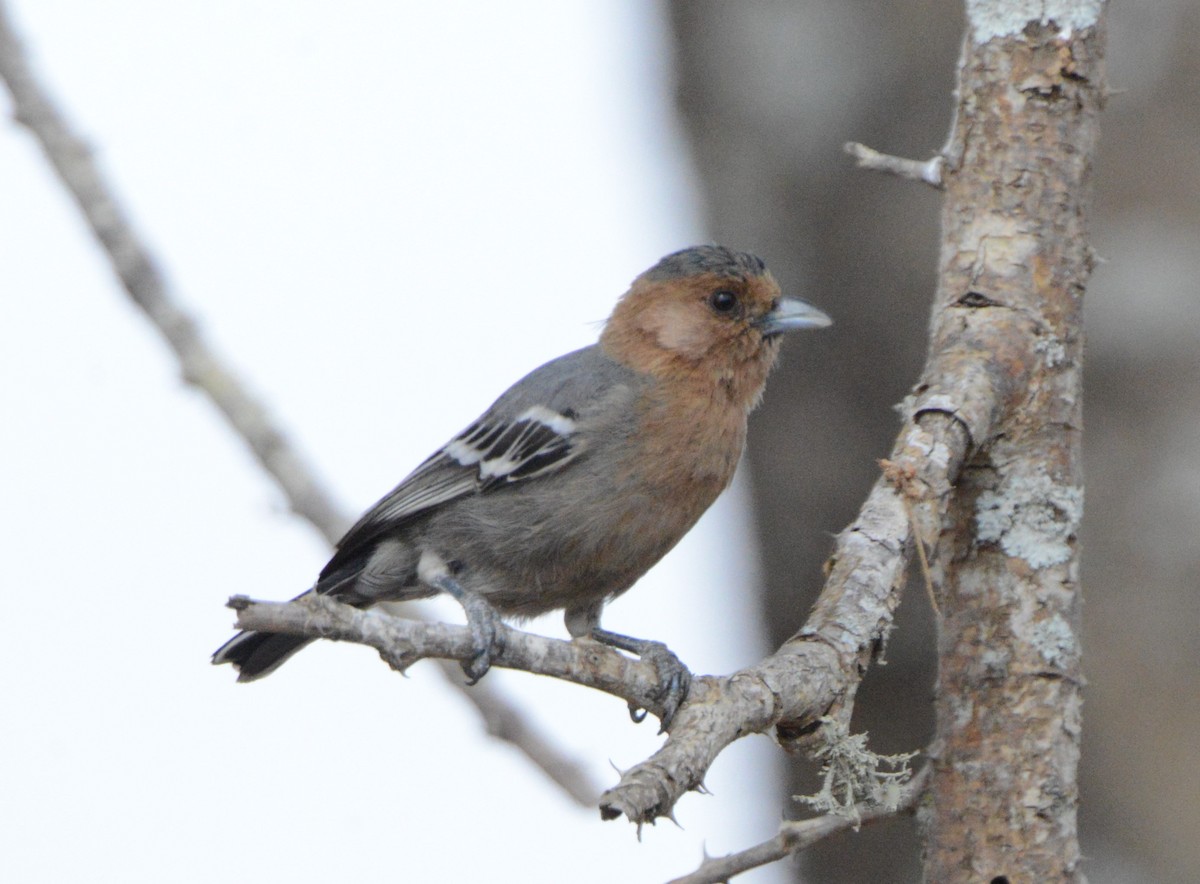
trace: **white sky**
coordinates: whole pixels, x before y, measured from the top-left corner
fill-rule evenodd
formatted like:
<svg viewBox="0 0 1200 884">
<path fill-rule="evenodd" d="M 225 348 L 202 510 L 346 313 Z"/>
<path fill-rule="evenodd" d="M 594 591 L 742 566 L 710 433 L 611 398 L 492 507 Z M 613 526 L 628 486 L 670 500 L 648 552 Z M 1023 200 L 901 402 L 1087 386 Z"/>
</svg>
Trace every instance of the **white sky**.
<svg viewBox="0 0 1200 884">
<path fill-rule="evenodd" d="M 715 797 L 687 796 L 676 811 L 683 830 L 665 823 L 643 833 L 576 807 L 514 751 L 483 736 L 477 715 L 424 663 L 402 680 L 362 647 L 316 645 L 264 682 L 242 687 L 207 658 L 230 634 L 229 594 L 286 599 L 309 585 L 329 553 L 317 534 L 287 513 L 280 496 L 200 394 L 183 387 L 169 353 L 118 289 L 106 262 L 27 134 L 11 123 L 0 128 L 0 521 L 5 615 L 0 667 L 0 874 L 7 881 L 658 881 L 692 870 L 702 855 L 742 848 L 773 834 L 786 800 L 769 778 L 776 752 L 764 737 L 744 741 L 725 754 L 707 779 Z M 87 138 L 183 300 L 354 513 L 369 505 L 518 377 L 550 357 L 587 343 L 631 278 L 666 252 L 704 239 L 669 109 L 668 67 L 656 3 L 171 2 L 24 0 L 9 4 L 38 69 Z M 607 613 L 606 627 L 666 641 L 698 672 L 727 672 L 757 660 L 751 548 L 738 502 L 725 499 L 661 567 Z M 498 671 L 491 674 L 605 785 L 660 744 L 651 722 L 634 727 L 618 700 L 542 679 Z M 557 615 L 534 628 L 564 636 Z M 782 880 L 777 869 L 744 880 Z"/>
</svg>

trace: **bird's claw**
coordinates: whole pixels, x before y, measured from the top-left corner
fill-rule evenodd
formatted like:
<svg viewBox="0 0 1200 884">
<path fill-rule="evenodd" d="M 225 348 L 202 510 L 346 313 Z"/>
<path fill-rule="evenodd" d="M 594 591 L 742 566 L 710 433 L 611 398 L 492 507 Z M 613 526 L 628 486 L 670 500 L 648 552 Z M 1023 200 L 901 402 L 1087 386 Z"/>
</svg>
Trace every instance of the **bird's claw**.
<svg viewBox="0 0 1200 884">
<path fill-rule="evenodd" d="M 594 639 L 604 644 L 636 654 L 640 659 L 654 666 L 658 677 L 658 685 L 653 698 L 661 708 L 659 734 L 666 732 L 687 695 L 692 674 L 673 652 L 662 642 L 633 638 L 597 628 L 591 633 Z M 648 711 L 632 703 L 628 706 L 631 719 L 636 723 L 643 721 Z"/>
<path fill-rule="evenodd" d="M 459 599 L 465 611 L 472 641 L 473 655 L 461 662 L 462 669 L 468 680 L 468 685 L 475 685 L 490 669 L 494 654 L 502 650 L 503 646 L 499 628 L 499 619 L 497 613 L 490 603 L 480 596 L 471 593 Z"/>
<path fill-rule="evenodd" d="M 659 683 L 656 698 L 662 707 L 659 734 L 666 732 L 687 695 L 691 679 L 691 672 L 665 644 L 658 642 L 646 642 L 646 646 L 639 654 L 641 659 L 654 665 L 659 678 Z"/>
<path fill-rule="evenodd" d="M 491 668 L 491 655 L 489 650 L 485 649 L 469 659 L 461 661 L 461 667 L 467 678 L 466 686 L 474 686 Z"/>
<path fill-rule="evenodd" d="M 482 595 L 468 590 L 448 575 L 440 575 L 430 584 L 452 596 L 463 608 L 470 633 L 473 654 L 461 662 L 461 667 L 468 680 L 468 685 L 475 685 L 490 669 L 494 655 L 502 651 L 504 644 L 500 618 L 494 607 Z"/>
</svg>

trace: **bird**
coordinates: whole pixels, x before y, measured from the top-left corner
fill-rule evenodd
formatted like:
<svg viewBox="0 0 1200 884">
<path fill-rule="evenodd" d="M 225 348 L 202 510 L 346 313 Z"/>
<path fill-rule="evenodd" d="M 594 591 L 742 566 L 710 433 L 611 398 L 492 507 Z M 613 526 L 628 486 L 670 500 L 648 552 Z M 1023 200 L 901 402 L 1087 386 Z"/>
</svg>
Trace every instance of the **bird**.
<svg viewBox="0 0 1200 884">
<path fill-rule="evenodd" d="M 700 245 L 670 253 L 638 276 L 617 302 L 596 343 L 547 362 L 511 386 L 483 414 L 423 462 L 349 529 L 309 591 L 358 607 L 448 593 L 463 606 L 472 635 L 473 656 L 461 665 L 473 683 L 487 672 L 496 648 L 496 624 L 501 617 L 519 621 L 560 609 L 572 640 L 592 639 L 652 660 L 664 684 L 664 729 L 687 689 L 688 671 L 663 644 L 610 632 L 599 627 L 602 608 L 629 588 L 679 542 L 731 481 L 744 449 L 749 414 L 759 403 L 785 331 L 830 326 L 830 317 L 806 301 L 785 296 L 761 257 L 717 245 Z M 241 682 L 268 676 L 312 638 L 244 630 L 213 653 L 213 664 L 233 664 Z"/>
</svg>

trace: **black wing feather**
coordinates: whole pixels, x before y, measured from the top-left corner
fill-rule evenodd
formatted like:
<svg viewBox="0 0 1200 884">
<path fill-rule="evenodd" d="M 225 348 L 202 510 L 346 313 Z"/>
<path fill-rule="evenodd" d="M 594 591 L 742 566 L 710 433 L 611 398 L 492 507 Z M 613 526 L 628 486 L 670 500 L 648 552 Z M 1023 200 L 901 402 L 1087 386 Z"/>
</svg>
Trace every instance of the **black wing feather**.
<svg viewBox="0 0 1200 884">
<path fill-rule="evenodd" d="M 481 420 L 474 423 L 427 460 L 386 496 L 379 501 L 352 527 L 338 544 L 338 558 L 399 528 L 415 517 L 460 498 L 543 476 L 559 470 L 579 455 L 584 447 L 574 434 L 574 420 L 536 407 L 528 410 L 513 421 Z"/>
</svg>

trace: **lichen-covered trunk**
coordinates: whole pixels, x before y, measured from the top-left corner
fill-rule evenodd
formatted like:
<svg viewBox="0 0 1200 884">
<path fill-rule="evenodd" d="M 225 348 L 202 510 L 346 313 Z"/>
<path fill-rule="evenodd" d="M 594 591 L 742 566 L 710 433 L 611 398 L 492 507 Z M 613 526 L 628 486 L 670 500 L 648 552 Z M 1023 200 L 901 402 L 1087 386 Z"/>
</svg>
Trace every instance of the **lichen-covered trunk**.
<svg viewBox="0 0 1200 884">
<path fill-rule="evenodd" d="M 926 834 L 926 878 L 931 881 L 1059 881 L 1080 879 L 1076 821 L 1081 699 L 1077 530 L 1082 512 L 1082 300 L 1092 261 L 1088 240 L 1092 158 L 1102 95 L 1102 3 L 1057 3 L 1059 19 L 1039 17 L 1044 4 L 994 3 L 968 2 L 969 30 L 961 61 L 957 124 L 949 147 L 935 340 L 973 323 L 1009 327 L 1002 361 L 1011 359 L 1018 386 L 992 437 L 983 441 L 961 477 L 957 499 L 944 530 L 936 571 L 941 612 L 934 775 L 922 820 Z M 1031 21 L 1010 19 L 1023 6 L 1038 10 Z"/>
</svg>

